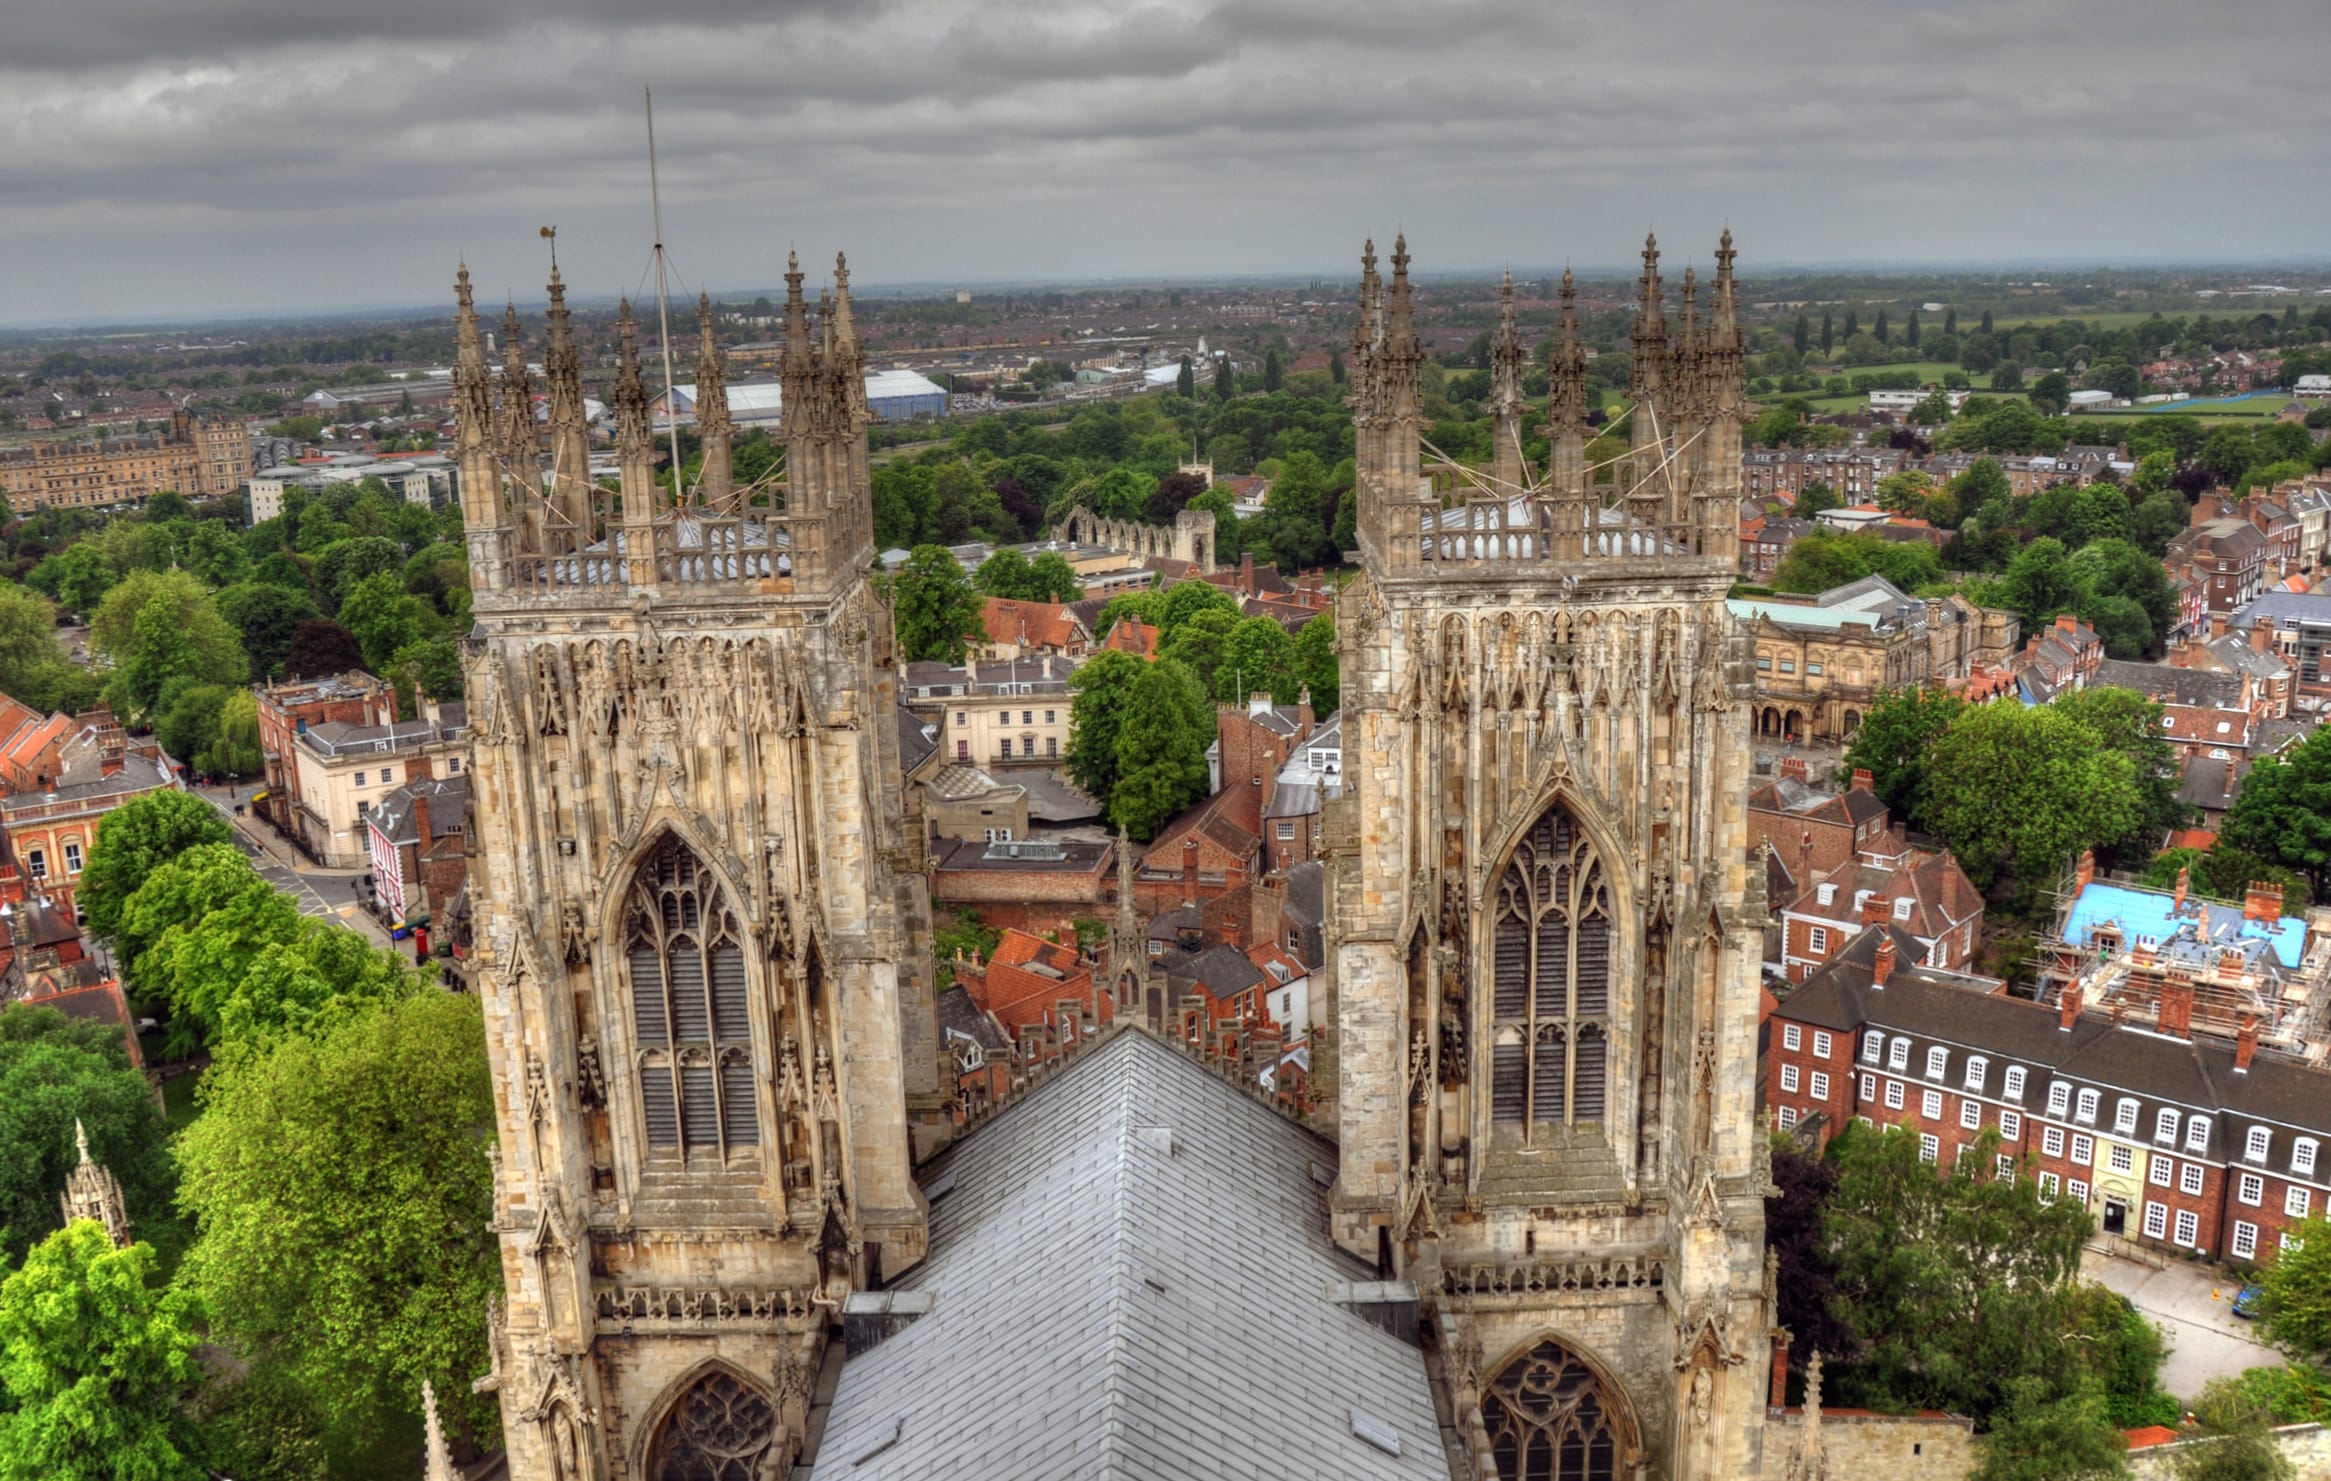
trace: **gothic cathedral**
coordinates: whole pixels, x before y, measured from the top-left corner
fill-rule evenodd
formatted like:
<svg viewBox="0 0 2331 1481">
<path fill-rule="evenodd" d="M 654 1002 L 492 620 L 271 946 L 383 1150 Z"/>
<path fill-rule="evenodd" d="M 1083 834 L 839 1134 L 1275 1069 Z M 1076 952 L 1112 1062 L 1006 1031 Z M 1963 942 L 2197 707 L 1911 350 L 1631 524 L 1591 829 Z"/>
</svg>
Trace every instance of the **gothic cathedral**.
<svg viewBox="0 0 2331 1481">
<path fill-rule="evenodd" d="M 458 459 L 477 622 L 464 654 L 474 742 L 472 912 L 499 1122 L 495 1213 L 508 1299 L 493 1316 L 494 1373 L 515 1478 L 783 1477 L 798 1449 L 825 1334 L 845 1296 L 923 1259 L 928 1215 L 911 1167 L 944 1134 L 920 828 L 901 798 L 892 622 L 865 579 L 874 558 L 862 371 L 844 266 L 813 324 L 796 263 L 787 274 L 781 481 L 736 482 L 721 359 L 703 320 L 695 406 L 702 472 L 675 494 L 654 472 L 654 425 L 628 304 L 612 401 L 620 495 L 593 480 L 581 371 L 555 266 L 541 367 L 544 422 L 514 313 L 504 320 L 506 366 L 490 371 L 464 270 L 459 284 Z"/>
<path fill-rule="evenodd" d="M 1338 1122 L 1341 1170 L 1331 1196 L 1336 1241 L 1412 1281 L 1435 1316 L 1464 1441 L 1504 1476 L 1731 1478 L 1760 1473 L 1768 1354 L 1762 1202 L 1769 1174 L 1754 1109 L 1763 887 L 1745 846 L 1749 675 L 1724 603 L 1736 569 L 1744 389 L 1729 232 L 1704 307 L 1691 271 L 1669 324 L 1654 243 L 1643 252 L 1625 447 L 1590 464 L 1587 365 L 1567 273 L 1552 361 L 1545 467 L 1524 458 L 1523 354 L 1509 286 L 1492 356 L 1495 450 L 1487 470 L 1464 468 L 1428 443 L 1405 243 L 1385 285 L 1369 248 L 1349 357 L 1357 431 L 1359 577 L 1339 605 L 1347 792 L 1328 824 L 1332 1053 L 1319 1067 Z"/>
</svg>

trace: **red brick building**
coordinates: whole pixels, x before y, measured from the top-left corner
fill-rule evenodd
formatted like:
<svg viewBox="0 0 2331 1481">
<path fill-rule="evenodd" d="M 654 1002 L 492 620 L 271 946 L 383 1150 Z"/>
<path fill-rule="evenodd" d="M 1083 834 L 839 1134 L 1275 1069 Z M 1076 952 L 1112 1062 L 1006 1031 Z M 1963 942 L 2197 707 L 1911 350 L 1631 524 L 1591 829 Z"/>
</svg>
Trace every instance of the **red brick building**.
<svg viewBox="0 0 2331 1481">
<path fill-rule="evenodd" d="M 997 840 L 936 840 L 931 845 L 931 892 L 935 910 L 972 910 L 989 926 L 1047 933 L 1066 928 L 1077 918 L 1107 917 L 1114 909 L 1114 843 L 1071 839 Z"/>
<path fill-rule="evenodd" d="M 1875 796 L 1869 771 L 1857 769 L 1845 794 L 1823 792 L 1809 785 L 1805 758 L 1793 756 L 1781 759 L 1777 780 L 1751 789 L 1748 800 L 1750 848 L 1769 844 L 1793 879 L 1806 880 L 1835 869 L 1887 835 L 1889 814 L 1885 804 Z"/>
<path fill-rule="evenodd" d="M 1772 1013 L 1764 1095 L 1779 1125 L 1794 1126 L 1818 1112 L 1832 1128 L 1852 1116 L 1916 1135 L 1928 1160 L 1956 1159 L 1986 1132 L 1999 1136 L 1996 1175 L 2036 1177 L 2045 1198 L 2078 1201 L 2106 1237 L 2243 1264 L 2270 1259 L 2290 1223 L 2322 1210 L 2331 1194 L 2331 1077 L 2293 1057 L 2260 1049 L 2254 1026 L 2227 1039 L 2193 1033 L 2191 994 L 2167 993 L 2148 1022 L 2082 1015 L 2076 993 L 2054 1010 L 2007 997 L 1988 981 L 1903 963 L 1914 942 L 1889 924 L 1867 929 Z"/>
<path fill-rule="evenodd" d="M 298 736 L 312 726 L 331 723 L 360 727 L 387 725 L 395 720 L 395 694 L 389 683 L 359 670 L 342 675 L 263 686 L 254 689 L 260 742 L 264 761 L 266 795 L 256 805 L 281 830 L 296 834 L 300 828 L 300 782 L 293 755 Z"/>
</svg>

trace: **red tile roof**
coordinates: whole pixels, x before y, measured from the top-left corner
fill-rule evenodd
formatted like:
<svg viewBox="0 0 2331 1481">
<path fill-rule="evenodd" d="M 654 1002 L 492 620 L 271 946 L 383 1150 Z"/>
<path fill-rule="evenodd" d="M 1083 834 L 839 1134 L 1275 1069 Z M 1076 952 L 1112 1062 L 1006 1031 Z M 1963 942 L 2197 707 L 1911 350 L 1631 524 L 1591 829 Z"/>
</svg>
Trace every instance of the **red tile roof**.
<svg viewBox="0 0 2331 1481">
<path fill-rule="evenodd" d="M 999 645 L 1014 645 L 1024 648 L 1064 650 L 1072 647 L 1085 637 L 1080 623 L 1065 605 L 989 597 L 984 599 L 982 618 L 989 642 Z"/>
</svg>

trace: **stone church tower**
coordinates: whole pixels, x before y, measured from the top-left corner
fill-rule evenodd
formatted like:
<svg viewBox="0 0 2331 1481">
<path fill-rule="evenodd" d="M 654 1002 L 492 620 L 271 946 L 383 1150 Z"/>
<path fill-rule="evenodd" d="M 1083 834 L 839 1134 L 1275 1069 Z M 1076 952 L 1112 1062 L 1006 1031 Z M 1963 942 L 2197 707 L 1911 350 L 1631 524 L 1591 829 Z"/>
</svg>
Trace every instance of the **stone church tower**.
<svg viewBox="0 0 2331 1481">
<path fill-rule="evenodd" d="M 554 267 L 539 421 L 514 314 L 501 376 L 488 369 L 465 268 L 459 285 L 458 456 L 477 623 L 463 653 L 474 737 L 472 911 L 499 1125 L 495 1210 L 508 1300 L 493 1314 L 494 1370 L 515 1481 L 784 1476 L 798 1445 L 826 1330 L 847 1293 L 923 1259 L 928 1215 L 910 1167 L 943 1133 L 920 822 L 901 811 L 892 619 L 865 579 L 874 556 L 862 368 L 841 264 L 813 325 L 797 264 L 789 264 L 783 382 L 785 477 L 741 488 L 732 480 L 724 383 L 706 312 L 697 367 L 703 470 L 680 498 L 657 483 L 650 406 L 628 303 L 614 391 L 620 493 L 591 479 L 580 364 Z"/>
<path fill-rule="evenodd" d="M 1587 369 L 1567 273 L 1552 360 L 1546 467 L 1525 460 L 1521 342 L 1509 287 L 1491 358 L 1496 447 L 1486 473 L 1457 466 L 1427 446 L 1406 244 L 1396 244 L 1387 286 L 1369 248 L 1349 357 L 1357 428 L 1358 534 L 1365 569 L 1339 606 L 1347 793 L 1330 825 L 1334 1055 L 1322 1077 L 1338 1123 L 1342 1164 L 1331 1202 L 1338 1243 L 1413 1280 L 1434 1320 L 1467 1442 L 1509 1476 L 1735 1478 L 1761 1473 L 1769 1315 L 1762 1238 L 1768 1163 L 1754 1109 L 1763 877 L 1749 868 L 1743 812 L 1750 758 L 1747 663 L 1723 601 L 1735 574 L 1744 394 L 1729 233 L 1704 311 L 1688 271 L 1677 321 L 1668 322 L 1654 243 L 1643 252 L 1627 450 L 1590 467 Z"/>
</svg>

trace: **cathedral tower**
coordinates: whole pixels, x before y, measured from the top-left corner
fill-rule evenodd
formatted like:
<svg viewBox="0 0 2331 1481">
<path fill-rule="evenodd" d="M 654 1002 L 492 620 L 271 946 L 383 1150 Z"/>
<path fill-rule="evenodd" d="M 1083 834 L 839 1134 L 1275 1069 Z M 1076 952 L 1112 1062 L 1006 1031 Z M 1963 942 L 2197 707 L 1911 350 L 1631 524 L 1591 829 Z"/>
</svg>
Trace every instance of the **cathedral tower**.
<svg viewBox="0 0 2331 1481">
<path fill-rule="evenodd" d="M 1600 468 L 1585 461 L 1589 402 L 1573 285 L 1566 274 L 1549 374 L 1548 468 L 1524 464 L 1518 344 L 1509 288 L 1492 345 L 1496 446 L 1487 471 L 1427 457 L 1407 250 L 1396 243 L 1388 287 L 1367 250 L 1351 356 L 1363 573 L 1339 603 L 1347 789 L 1329 823 L 1334 1052 L 1324 1077 L 1339 1126 L 1341 1167 L 1332 1198 L 1337 1241 L 1415 1282 L 1447 1349 L 1469 1444 L 1494 1455 L 1503 1474 L 1597 1478 L 1732 1478 L 1760 1473 L 1767 1321 L 1762 1235 L 1767 1162 L 1753 1108 L 1763 896 L 1745 847 L 1749 675 L 1724 598 L 1735 573 L 1743 400 L 1729 233 L 1704 314 L 1695 283 L 1671 338 L 1654 244 L 1647 244 L 1638 295 L 1627 451 Z"/>
<path fill-rule="evenodd" d="M 546 438 L 539 434 L 515 315 L 507 321 L 509 367 L 489 370 L 465 272 L 459 281 L 458 455 L 477 622 L 463 653 L 472 720 L 473 915 L 499 1126 L 495 1209 L 508 1299 L 494 1314 L 494 1374 L 516 1481 L 784 1475 L 799 1444 L 825 1334 L 846 1295 L 923 1258 L 928 1219 L 910 1167 L 943 1134 L 920 823 L 901 811 L 892 619 L 865 579 L 873 558 L 864 388 L 843 266 L 828 309 L 812 324 L 797 264 L 789 264 L 783 402 L 786 478 L 737 487 L 728 468 L 725 392 L 706 314 L 696 408 L 707 467 L 679 495 L 657 478 L 649 399 L 629 304 L 619 315 L 620 365 L 610 394 L 621 488 L 591 482 L 579 368 L 560 283 L 551 282 Z"/>
</svg>

